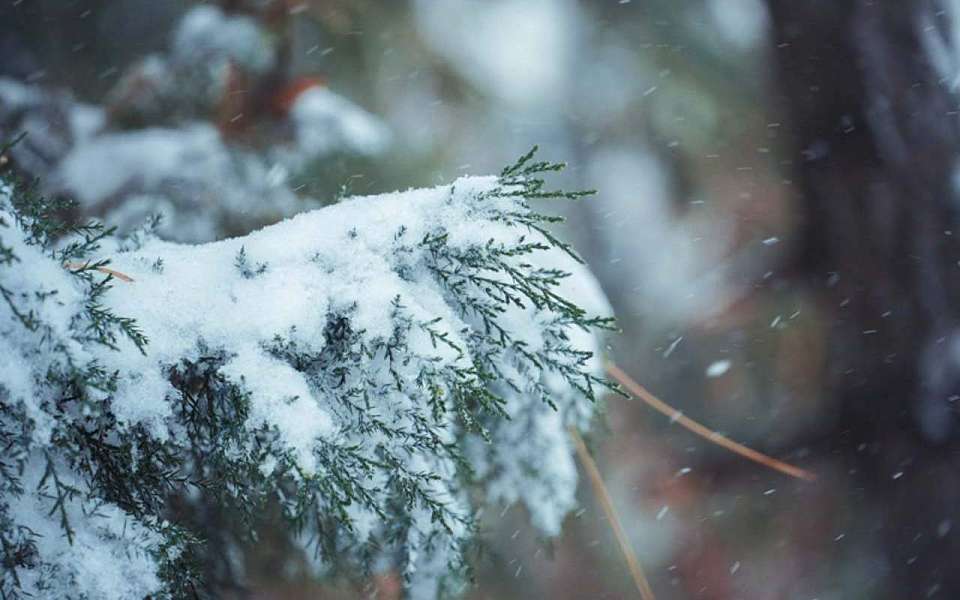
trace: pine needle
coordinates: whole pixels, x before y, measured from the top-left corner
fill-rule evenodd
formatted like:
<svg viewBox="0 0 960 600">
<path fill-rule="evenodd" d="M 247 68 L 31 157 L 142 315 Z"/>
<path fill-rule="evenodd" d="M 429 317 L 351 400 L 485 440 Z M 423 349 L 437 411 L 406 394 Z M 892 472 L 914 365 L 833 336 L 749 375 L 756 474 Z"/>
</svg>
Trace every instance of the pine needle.
<svg viewBox="0 0 960 600">
<path fill-rule="evenodd" d="M 589 477 L 594 493 L 610 523 L 634 582 L 643 600 L 656 600 L 654 594 L 638 560 L 627 538 L 612 502 L 611 498 L 597 466 L 578 431 L 570 426 L 569 431 L 575 445 L 578 456 Z"/>
<path fill-rule="evenodd" d="M 641 400 L 651 407 L 695 434 L 700 436 L 743 457 L 790 476 L 808 481 L 813 481 L 817 478 L 814 473 L 791 465 L 766 455 L 733 441 L 719 433 L 712 430 L 687 417 L 680 411 L 667 404 L 655 396 L 634 380 L 615 364 L 607 363 L 607 373 L 633 395 Z"/>
<path fill-rule="evenodd" d="M 111 275 L 117 279 L 129 283 L 134 281 L 134 279 L 124 273 L 102 266 L 98 266 L 93 269 Z M 66 262 L 63 266 L 68 269 L 75 271 L 87 268 L 87 263 Z"/>
</svg>

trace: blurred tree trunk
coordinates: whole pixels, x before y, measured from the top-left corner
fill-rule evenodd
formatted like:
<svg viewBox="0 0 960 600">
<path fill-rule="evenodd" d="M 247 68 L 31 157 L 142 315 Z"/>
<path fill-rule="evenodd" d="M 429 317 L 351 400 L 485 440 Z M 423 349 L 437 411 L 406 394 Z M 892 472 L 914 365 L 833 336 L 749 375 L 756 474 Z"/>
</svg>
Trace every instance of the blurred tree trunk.
<svg viewBox="0 0 960 600">
<path fill-rule="evenodd" d="M 805 221 L 802 246 L 792 275 L 822 292 L 830 316 L 830 371 L 827 389 L 839 414 L 836 426 L 814 449 L 823 455 L 839 453 L 864 491 L 862 502 L 879 511 L 875 525 L 885 543 L 886 566 L 880 566 L 890 597 L 960 597 L 960 572 L 953 563 L 960 554 L 960 443 L 954 417 L 960 395 L 960 200 L 956 188 L 960 138 L 957 95 L 951 85 L 958 73 L 944 74 L 944 65 L 960 66 L 956 48 L 949 48 L 953 31 L 951 6 L 932 0 L 899 1 L 859 0 L 767 0 L 773 24 L 773 63 L 778 87 L 774 98 L 792 132 L 791 158 Z M 937 57 L 934 45 L 955 55 Z"/>
</svg>

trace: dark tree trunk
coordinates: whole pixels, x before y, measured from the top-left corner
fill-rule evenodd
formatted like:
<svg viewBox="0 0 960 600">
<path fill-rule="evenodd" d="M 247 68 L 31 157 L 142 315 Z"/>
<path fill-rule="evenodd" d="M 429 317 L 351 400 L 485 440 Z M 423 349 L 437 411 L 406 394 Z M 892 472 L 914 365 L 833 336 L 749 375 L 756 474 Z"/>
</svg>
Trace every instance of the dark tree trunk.
<svg viewBox="0 0 960 600">
<path fill-rule="evenodd" d="M 840 415 L 836 428 L 826 434 L 816 451 L 842 455 L 882 522 L 861 524 L 864 532 L 873 525 L 882 532 L 890 598 L 925 597 L 960 598 L 960 572 L 954 563 L 960 558 L 960 440 L 954 412 L 960 390 L 960 197 L 955 186 L 960 148 L 960 102 L 932 46 L 950 43 L 950 8 L 932 0 L 768 0 L 773 23 L 774 64 L 778 86 L 775 98 L 793 132 L 793 163 L 805 218 L 804 245 L 794 270 L 798 280 L 821 289 L 832 314 L 829 392 Z"/>
</svg>

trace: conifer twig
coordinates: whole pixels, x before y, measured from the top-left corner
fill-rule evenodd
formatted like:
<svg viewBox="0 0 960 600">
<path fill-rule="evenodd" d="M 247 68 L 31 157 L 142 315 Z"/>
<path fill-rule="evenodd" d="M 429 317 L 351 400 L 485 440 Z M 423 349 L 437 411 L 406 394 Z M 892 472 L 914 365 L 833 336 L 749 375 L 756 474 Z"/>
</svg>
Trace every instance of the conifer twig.
<svg viewBox="0 0 960 600">
<path fill-rule="evenodd" d="M 719 433 L 714 431 L 687 417 L 681 412 L 659 399 L 634 380 L 614 363 L 608 363 L 606 369 L 608 374 L 634 396 L 638 398 L 654 409 L 663 414 L 690 431 L 702 437 L 743 457 L 790 476 L 808 481 L 816 480 L 815 474 L 766 455 L 733 441 Z"/>
<path fill-rule="evenodd" d="M 613 531 L 642 600 L 655 600 L 655 596 L 639 562 L 627 538 L 599 470 L 580 434 L 573 426 L 569 430 L 579 458 L 590 479 L 595 496 L 600 503 Z"/>
</svg>

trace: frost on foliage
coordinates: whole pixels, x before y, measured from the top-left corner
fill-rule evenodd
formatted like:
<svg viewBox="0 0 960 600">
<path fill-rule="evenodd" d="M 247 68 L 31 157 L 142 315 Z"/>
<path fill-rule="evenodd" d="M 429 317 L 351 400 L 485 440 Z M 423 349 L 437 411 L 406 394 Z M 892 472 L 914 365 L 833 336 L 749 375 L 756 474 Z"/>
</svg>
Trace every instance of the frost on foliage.
<svg viewBox="0 0 960 600">
<path fill-rule="evenodd" d="M 4 569 L 0 586 L 5 597 L 132 598 L 151 594 L 174 597 L 244 581 L 242 553 L 256 544 L 261 528 L 287 532 L 289 546 L 302 549 L 318 574 L 360 576 L 393 568 L 404 576 L 410 597 L 426 598 L 457 589 L 466 568 L 462 554 L 474 535 L 477 502 L 524 502 L 543 533 L 554 536 L 573 501 L 576 479 L 566 428 L 586 428 L 601 381 L 596 330 L 610 325 L 604 299 L 570 250 L 545 228 L 553 219 L 531 211 L 529 199 L 580 195 L 545 191 L 540 173 L 558 168 L 527 156 L 497 177 L 461 179 L 449 186 L 349 200 L 241 237 L 198 246 L 180 245 L 141 235 L 118 241 L 94 226 L 63 232 L 45 214 L 51 208 L 27 189 L 6 190 L 0 209 L 0 439 L 7 450 L 0 460 L 0 537 Z M 110 273 L 123 273 L 131 282 L 114 280 Z M 109 267 L 95 259 L 111 255 Z"/>
<path fill-rule="evenodd" d="M 227 13 L 214 6 L 200 5 L 188 11 L 173 34 L 168 52 L 150 56 L 126 70 L 101 107 L 78 103 L 65 93 L 0 78 L 0 139 L 10 139 L 26 131 L 28 137 L 10 151 L 20 167 L 31 175 L 41 177 L 49 193 L 68 193 L 77 199 L 82 214 L 99 216 L 126 234 L 154 213 L 163 215 L 158 234 L 170 240 L 197 242 L 236 234 L 321 205 L 317 201 L 297 195 L 290 180 L 314 164 L 335 155 L 373 155 L 384 151 L 389 138 L 382 122 L 352 102 L 315 82 L 291 79 L 274 35 L 252 17 Z"/>
</svg>

